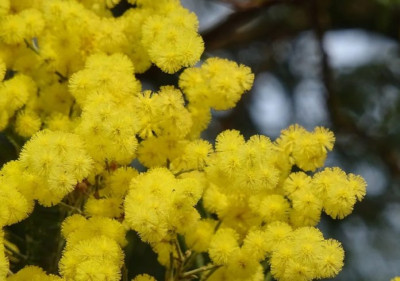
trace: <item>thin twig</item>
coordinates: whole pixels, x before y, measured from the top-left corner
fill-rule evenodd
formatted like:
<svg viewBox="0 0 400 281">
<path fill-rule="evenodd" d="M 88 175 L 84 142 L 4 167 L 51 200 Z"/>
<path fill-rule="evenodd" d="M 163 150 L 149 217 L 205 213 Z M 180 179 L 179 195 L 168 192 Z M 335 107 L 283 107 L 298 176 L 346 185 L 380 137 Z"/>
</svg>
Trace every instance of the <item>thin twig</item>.
<svg viewBox="0 0 400 281">
<path fill-rule="evenodd" d="M 178 254 L 179 260 L 181 264 L 184 262 L 184 256 L 181 249 L 179 242 L 177 238 L 174 239 L 174 244 L 177 252 Z"/>
<path fill-rule="evenodd" d="M 186 272 L 180 275 L 181 278 L 186 278 L 196 274 L 211 270 L 219 268 L 221 265 L 210 264 L 210 265 L 205 266 L 189 271 Z"/>
<path fill-rule="evenodd" d="M 221 225 L 222 223 L 222 222 L 220 219 L 214 229 L 214 232 L 218 232 L 217 231 Z"/>
<path fill-rule="evenodd" d="M 4 245 L 6 249 L 6 251 L 8 251 L 13 255 L 18 256 L 16 257 L 20 258 L 24 260 L 27 260 L 28 257 L 27 256 L 20 253 L 11 247 L 7 245 L 9 244 L 5 243 L 4 244 Z"/>
<path fill-rule="evenodd" d="M 199 253 L 195 252 L 191 252 L 190 255 L 186 255 L 185 260 L 183 266 L 183 268 L 184 270 L 190 268 L 193 264 L 196 258 Z"/>
<path fill-rule="evenodd" d="M 21 150 L 21 145 L 15 140 L 13 136 L 8 133 L 5 134 L 5 135 L 7 139 L 15 149 L 15 150 L 17 154 L 18 156 Z"/>
<path fill-rule="evenodd" d="M 82 210 L 81 210 L 78 208 L 74 206 L 69 205 L 63 202 L 61 202 L 58 204 L 64 207 L 74 211 L 80 214 L 83 214 Z"/>
<path fill-rule="evenodd" d="M 39 50 L 29 43 L 27 39 L 24 39 L 24 41 L 27 47 L 33 51 L 38 55 L 40 55 Z"/>
<path fill-rule="evenodd" d="M 206 281 L 219 267 L 217 267 L 212 269 L 205 275 L 205 276 L 202 280 L 202 281 Z"/>
<path fill-rule="evenodd" d="M 55 71 L 55 74 L 60 78 L 60 82 L 64 82 L 68 81 L 68 78 L 63 75 L 58 71 Z"/>
</svg>

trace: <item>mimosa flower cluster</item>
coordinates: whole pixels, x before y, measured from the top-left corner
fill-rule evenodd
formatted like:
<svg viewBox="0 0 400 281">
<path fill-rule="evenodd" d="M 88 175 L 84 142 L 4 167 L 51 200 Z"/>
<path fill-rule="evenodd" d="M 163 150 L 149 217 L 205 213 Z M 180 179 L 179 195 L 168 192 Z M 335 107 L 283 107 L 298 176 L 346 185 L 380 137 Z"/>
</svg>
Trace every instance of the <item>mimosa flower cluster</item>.
<svg viewBox="0 0 400 281">
<path fill-rule="evenodd" d="M 346 173 L 339 168 L 323 168 L 328 152 L 333 149 L 335 137 L 328 129 L 317 127 L 312 133 L 297 125 L 289 126 L 274 142 L 265 136 L 256 135 L 247 140 L 237 130 L 227 130 L 219 134 L 214 145 L 199 136 L 209 125 L 212 110 L 227 110 L 233 108 L 244 93 L 251 88 L 254 78 L 250 68 L 225 59 L 213 58 L 201 61 L 204 45 L 198 31 L 197 17 L 181 6 L 178 0 L 129 0 L 131 7 L 118 17 L 114 17 L 111 10 L 120 0 L 0 0 L 0 128 L 20 151 L 17 159 L 4 165 L 0 173 L 0 280 L 126 281 L 128 276 L 124 258 L 127 231 L 132 230 L 157 253 L 159 263 L 166 268 L 165 280 L 189 280 L 200 277 L 209 281 L 262 281 L 269 276 L 282 281 L 303 281 L 333 277 L 343 268 L 344 250 L 337 240 L 324 238 L 317 226 L 323 212 L 335 219 L 343 219 L 352 212 L 355 203 L 363 199 L 367 185 L 361 176 Z M 25 219 L 34 211 L 35 203 L 46 207 L 58 206 L 64 215 L 63 222 L 48 222 L 60 225 L 65 245 L 59 261 L 57 274 L 49 274 L 39 265 L 29 265 L 13 273 L 13 255 L 19 251 L 8 239 L 8 227 Z M 154 91 L 142 90 L 142 82 L 134 75 L 145 72 L 152 66 L 179 77 L 177 85 L 165 85 Z M 151 275 L 139 274 L 133 281 L 156 281 Z M 139 173 L 132 164 L 136 159 L 145 171 Z"/>
</svg>

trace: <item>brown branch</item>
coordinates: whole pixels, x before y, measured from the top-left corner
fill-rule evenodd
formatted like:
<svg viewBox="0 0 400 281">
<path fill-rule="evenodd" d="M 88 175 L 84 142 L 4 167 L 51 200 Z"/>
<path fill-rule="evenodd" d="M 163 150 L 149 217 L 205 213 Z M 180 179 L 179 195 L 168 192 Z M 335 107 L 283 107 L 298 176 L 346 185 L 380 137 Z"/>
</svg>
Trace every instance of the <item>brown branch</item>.
<svg viewBox="0 0 400 281">
<path fill-rule="evenodd" d="M 395 149 L 387 144 L 384 138 L 380 138 L 371 136 L 361 129 L 348 117 L 340 113 L 341 105 L 335 91 L 333 72 L 330 66 L 328 54 L 324 48 L 323 43 L 324 30 L 321 23 L 320 18 L 324 15 L 319 5 L 320 1 L 316 0 L 310 0 L 309 5 L 309 11 L 312 27 L 317 40 L 318 49 L 321 56 L 322 77 L 321 78 L 327 94 L 327 105 L 333 126 L 337 132 L 341 131 L 347 133 L 355 134 L 358 138 L 360 142 L 364 142 L 370 151 L 376 151 L 380 157 L 391 171 L 392 175 L 400 176 L 400 161 L 397 160 L 399 156 L 399 152 Z"/>
<path fill-rule="evenodd" d="M 218 24 L 211 28 L 202 32 L 202 36 L 205 42 L 206 48 L 208 50 L 223 48 L 231 44 L 243 43 L 245 44 L 256 39 L 274 38 L 276 37 L 281 38 L 288 34 L 290 35 L 294 33 L 296 34 L 299 30 L 304 30 L 305 26 L 301 23 L 297 24 L 285 24 L 285 22 L 279 22 L 271 21 L 271 18 L 268 13 L 271 8 L 277 5 L 281 5 L 286 4 L 290 5 L 295 4 L 297 5 L 302 3 L 306 0 L 281 0 L 253 1 L 244 2 L 249 3 L 244 6 L 239 6 L 244 4 L 233 5 L 235 10 L 232 14 Z M 239 3 L 233 0 L 221 0 L 230 3 Z M 291 21 L 293 18 L 285 18 L 284 21 Z"/>
<path fill-rule="evenodd" d="M 236 0 L 221 0 L 221 2 L 224 2 L 229 4 L 233 6 L 236 11 L 245 11 L 254 10 L 258 9 L 272 6 L 276 4 L 287 2 L 286 0 L 249 0 L 245 2 L 240 1 Z"/>
</svg>

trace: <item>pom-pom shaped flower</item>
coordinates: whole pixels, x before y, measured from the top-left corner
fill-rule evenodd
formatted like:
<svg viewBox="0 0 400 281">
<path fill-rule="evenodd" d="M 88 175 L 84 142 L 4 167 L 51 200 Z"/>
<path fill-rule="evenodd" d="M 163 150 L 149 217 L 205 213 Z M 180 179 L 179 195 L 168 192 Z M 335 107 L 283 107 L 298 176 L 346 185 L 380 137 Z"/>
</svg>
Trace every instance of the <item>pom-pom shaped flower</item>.
<svg viewBox="0 0 400 281">
<path fill-rule="evenodd" d="M 63 277 L 67 279 L 78 280 L 82 281 L 87 280 L 110 281 L 116 281 L 120 280 L 120 267 L 122 266 L 123 258 L 123 253 L 117 242 L 105 236 L 99 236 L 89 239 L 75 242 L 67 251 L 65 251 L 60 261 L 60 272 Z"/>
<path fill-rule="evenodd" d="M 75 134 L 45 130 L 39 132 L 32 137 L 24 146 L 19 159 L 23 167 L 31 174 L 37 175 L 43 179 L 45 185 L 37 190 L 36 197 L 42 205 L 50 205 L 58 203 L 67 194 L 72 191 L 77 183 L 88 177 L 92 169 L 92 160 L 85 150 L 83 141 Z"/>
<path fill-rule="evenodd" d="M 176 2 L 169 2 L 170 7 L 161 5 L 154 11 L 163 14 L 153 15 L 146 20 L 142 28 L 142 42 L 145 48 L 147 48 L 150 60 L 156 64 L 160 69 L 167 73 L 174 73 L 183 67 L 187 67 L 192 66 L 199 61 L 204 49 L 204 44 L 202 39 L 197 32 L 198 23 L 196 17 L 187 10 L 182 7 Z M 164 14 L 162 8 L 166 8 Z"/>
<path fill-rule="evenodd" d="M 77 72 L 72 75 L 69 81 L 69 90 L 79 104 L 84 105 L 88 96 L 100 92 L 104 93 L 112 96 L 114 101 L 123 102 L 127 95 L 137 95 L 140 89 L 140 85 L 133 75 L 134 68 L 132 63 L 126 55 L 119 53 L 109 55 L 102 53 L 98 53 L 90 56 L 86 61 L 84 69 Z"/>
<path fill-rule="evenodd" d="M 185 94 L 190 103 L 200 103 L 205 104 L 217 110 L 226 110 L 232 108 L 239 100 L 242 94 L 250 89 L 253 83 L 254 78 L 254 74 L 252 74 L 250 68 L 225 59 L 215 58 L 210 58 L 199 68 L 187 68 L 180 76 L 179 85 Z"/>
<path fill-rule="evenodd" d="M 133 281 L 155 281 L 157 280 L 153 277 L 147 274 L 142 274 L 137 276 L 133 279 L 131 280 Z"/>
<path fill-rule="evenodd" d="M 52 274 L 48 275 L 44 270 L 36 266 L 27 266 L 20 270 L 16 273 L 7 278 L 7 281 L 22 281 L 26 280 L 39 281 L 60 281 L 64 280 L 60 277 Z"/>
<path fill-rule="evenodd" d="M 235 251 L 239 251 L 239 246 L 238 241 L 239 237 L 238 233 L 234 230 L 230 228 L 220 228 L 215 234 L 212 238 L 210 243 L 209 250 L 210 257 L 215 264 L 222 265 L 227 264 L 231 258 L 235 253 Z"/>
<path fill-rule="evenodd" d="M 365 194 L 366 186 L 366 182 L 362 177 L 351 174 L 348 175 L 339 168 L 326 168 L 326 169 L 314 175 L 313 182 L 313 187 L 316 191 L 321 199 L 322 199 L 324 211 L 333 218 L 338 218 L 342 219 L 351 213 L 357 200 L 361 201 Z"/>
<path fill-rule="evenodd" d="M 344 252 L 339 242 L 335 240 L 324 240 L 321 232 L 317 228 L 303 227 L 295 230 L 282 241 L 274 250 L 271 257 L 271 271 L 274 277 L 279 280 L 311 280 L 317 278 L 324 278 L 336 276 L 343 266 Z"/>
<path fill-rule="evenodd" d="M 164 168 L 155 168 L 134 178 L 131 183 L 131 187 L 124 204 L 125 210 L 125 218 L 128 225 L 133 229 L 137 231 L 143 240 L 152 243 L 170 240 L 176 232 L 183 233 L 201 217 L 193 207 L 201 197 L 202 188 L 197 179 L 193 177 L 181 179 L 176 179 L 170 171 Z"/>
<path fill-rule="evenodd" d="M 104 217 L 94 217 L 87 220 L 81 215 L 74 215 L 69 217 L 63 222 L 62 227 L 62 235 L 66 238 L 67 242 L 67 247 L 72 246 L 79 242 L 83 240 L 90 239 L 96 236 L 104 236 L 114 240 L 120 245 L 123 246 L 126 244 L 125 235 L 125 229 L 121 223 L 116 220 L 110 218 Z"/>
<path fill-rule="evenodd" d="M 7 80 L 0 84 L 0 112 L 7 113 L 8 118 L 9 117 L 13 116 L 15 112 L 27 103 L 28 99 L 36 94 L 37 88 L 36 84 L 29 76 L 22 74 L 17 74 L 11 79 Z"/>
<path fill-rule="evenodd" d="M 35 133 L 40 130 L 40 128 L 42 123 L 40 117 L 34 112 L 25 110 L 20 112 L 17 116 L 15 123 L 15 129 L 18 134 L 23 137 L 30 137 Z"/>
<path fill-rule="evenodd" d="M 5 62 L 0 58 L 0 82 L 3 81 L 4 78 L 6 73 L 6 68 L 7 70 Z"/>
</svg>

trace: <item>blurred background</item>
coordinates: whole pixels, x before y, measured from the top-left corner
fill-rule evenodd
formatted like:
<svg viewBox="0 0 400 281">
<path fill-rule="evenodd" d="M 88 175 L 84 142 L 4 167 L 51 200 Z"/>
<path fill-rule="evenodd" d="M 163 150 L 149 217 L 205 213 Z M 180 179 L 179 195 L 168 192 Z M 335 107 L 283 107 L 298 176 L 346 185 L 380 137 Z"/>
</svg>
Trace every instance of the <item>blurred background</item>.
<svg viewBox="0 0 400 281">
<path fill-rule="evenodd" d="M 246 94 L 234 110 L 216 114 L 212 125 L 205 136 L 212 138 L 221 130 L 231 128 L 238 129 L 247 137 L 253 134 L 261 133 L 275 139 L 283 129 L 296 122 L 309 130 L 321 125 L 330 128 L 335 134 L 337 139 L 334 150 L 329 156 L 326 166 L 341 166 L 345 171 L 363 175 L 368 184 L 367 197 L 360 203 L 356 204 L 353 214 L 341 221 L 335 221 L 325 216 L 320 225 L 326 237 L 336 238 L 342 242 L 346 252 L 345 268 L 334 280 L 365 280 L 384 281 L 400 274 L 400 67 L 399 46 L 400 24 L 400 1 L 396 0 L 227 0 L 182 0 L 183 5 L 197 14 L 200 22 L 200 32 L 203 36 L 206 46 L 205 58 L 213 56 L 225 57 L 250 66 L 256 75 L 254 87 L 251 92 Z"/>
<path fill-rule="evenodd" d="M 333 280 L 344 280 L 387 281 L 400 273 L 400 64 L 399 47 L 400 25 L 400 0 L 188 0 L 181 0 L 183 5 L 197 14 L 200 22 L 200 32 L 207 48 L 202 59 L 215 56 L 227 58 L 250 66 L 256 76 L 253 89 L 243 97 L 235 109 L 228 111 L 215 113 L 211 126 L 204 134 L 204 138 L 211 140 L 223 129 L 238 129 L 247 137 L 256 134 L 263 134 L 275 139 L 283 129 L 294 123 L 300 124 L 310 131 L 316 126 L 326 126 L 333 131 L 337 139 L 334 150 L 328 157 L 326 166 L 339 166 L 345 171 L 363 175 L 368 183 L 367 196 L 361 203 L 356 204 L 353 214 L 338 222 L 324 216 L 319 226 L 327 237 L 334 238 L 342 242 L 346 252 L 345 269 Z M 31 233 L 24 240 L 31 241 L 29 249 L 23 249 L 24 241 L 18 242 L 18 236 L 10 238 L 20 246 L 21 253 L 27 253 L 28 263 L 42 265 L 50 272 L 57 272 L 57 262 L 59 257 L 48 254 L 61 247 L 53 243 L 59 235 L 59 225 L 48 226 L 47 221 L 55 221 L 60 216 L 58 208 L 44 208 L 37 206 L 33 215 L 22 223 L 12 226 L 9 233 Z M 156 263 L 156 255 L 131 232 L 129 253 L 135 253 L 126 257 L 130 278 L 139 273 L 149 272 L 162 280 L 163 268 L 153 268 Z M 147 88 L 156 88 L 160 85 L 176 84 L 178 76 L 166 75 L 153 66 L 147 73 L 138 76 Z M 12 144 L 8 142 L 4 135 L 0 134 L 1 153 L 0 165 L 16 157 Z M 114 11 L 117 16 L 129 6 L 125 0 Z M 21 261 L 20 268 L 26 262 L 22 256 Z"/>
</svg>

